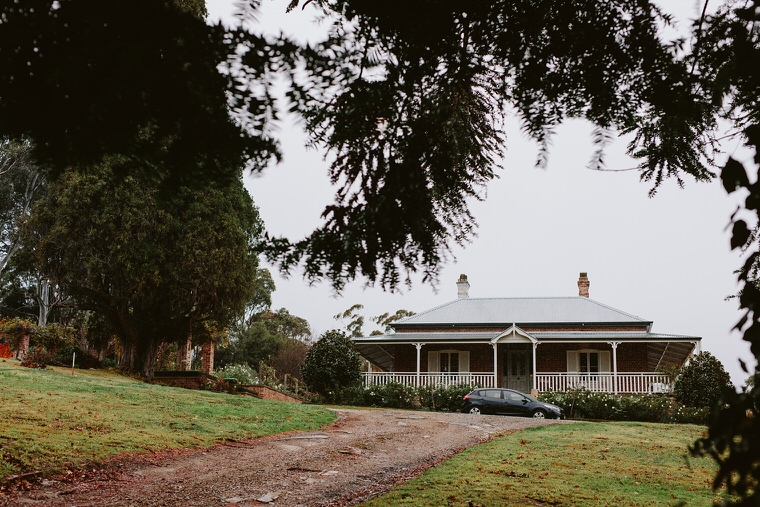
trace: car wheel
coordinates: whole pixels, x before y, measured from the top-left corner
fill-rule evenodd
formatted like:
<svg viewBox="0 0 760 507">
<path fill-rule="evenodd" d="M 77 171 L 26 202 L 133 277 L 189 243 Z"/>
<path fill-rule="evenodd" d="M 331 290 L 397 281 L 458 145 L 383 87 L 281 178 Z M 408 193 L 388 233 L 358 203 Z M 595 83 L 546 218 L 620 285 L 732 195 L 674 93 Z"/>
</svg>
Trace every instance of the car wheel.
<svg viewBox="0 0 760 507">
<path fill-rule="evenodd" d="M 546 414 L 544 411 L 540 410 L 537 410 L 532 413 L 532 417 L 535 418 L 542 419 L 546 418 Z"/>
<path fill-rule="evenodd" d="M 470 414 L 479 415 L 481 414 L 481 411 L 479 407 L 471 407 L 469 411 Z"/>
</svg>

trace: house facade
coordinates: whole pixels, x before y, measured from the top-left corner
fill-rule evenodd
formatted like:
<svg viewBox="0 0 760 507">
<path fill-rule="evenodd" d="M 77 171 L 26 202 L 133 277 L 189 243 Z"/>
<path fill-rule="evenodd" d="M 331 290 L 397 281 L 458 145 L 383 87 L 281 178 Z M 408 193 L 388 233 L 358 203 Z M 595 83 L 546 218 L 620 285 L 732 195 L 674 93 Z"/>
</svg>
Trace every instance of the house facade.
<svg viewBox="0 0 760 507">
<path fill-rule="evenodd" d="M 467 277 L 463 274 L 457 282 L 458 299 L 393 323 L 394 332 L 377 336 L 354 338 L 356 349 L 375 366 L 365 376 L 366 386 L 396 382 L 418 386 L 430 385 L 439 386 L 465 383 L 485 387 L 505 387 L 528 393 L 559 391 L 582 387 L 594 391 L 617 393 L 666 392 L 671 382 L 664 369 L 682 366 L 691 355 L 700 352 L 701 337 L 652 333 L 652 322 L 589 299 L 589 281 L 586 273 L 581 273 L 578 282 L 578 297 L 498 298 L 470 298 Z"/>
</svg>

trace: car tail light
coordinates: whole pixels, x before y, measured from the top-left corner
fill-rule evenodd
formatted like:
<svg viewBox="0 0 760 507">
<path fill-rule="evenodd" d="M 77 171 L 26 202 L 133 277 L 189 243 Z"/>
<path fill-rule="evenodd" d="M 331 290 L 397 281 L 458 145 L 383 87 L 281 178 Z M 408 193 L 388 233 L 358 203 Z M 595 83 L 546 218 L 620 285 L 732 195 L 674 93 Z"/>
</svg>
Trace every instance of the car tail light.
<svg viewBox="0 0 760 507">
<path fill-rule="evenodd" d="M 464 396 L 464 400 L 468 400 L 470 399 L 470 395 L 469 394 Z"/>
</svg>

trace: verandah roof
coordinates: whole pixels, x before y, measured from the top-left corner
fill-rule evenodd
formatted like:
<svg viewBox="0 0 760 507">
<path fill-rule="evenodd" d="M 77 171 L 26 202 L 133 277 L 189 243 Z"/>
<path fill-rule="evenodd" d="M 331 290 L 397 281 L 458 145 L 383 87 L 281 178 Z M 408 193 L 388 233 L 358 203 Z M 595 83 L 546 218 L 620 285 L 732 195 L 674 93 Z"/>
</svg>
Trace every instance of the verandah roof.
<svg viewBox="0 0 760 507">
<path fill-rule="evenodd" d="M 651 333 L 647 331 L 635 332 L 587 331 L 539 332 L 527 333 L 516 326 L 512 326 L 503 332 L 404 332 L 352 339 L 359 353 L 372 362 L 385 370 L 389 369 L 393 366 L 394 358 L 384 346 L 394 344 L 407 344 L 412 345 L 416 343 L 433 344 L 489 344 L 497 342 L 505 334 L 514 331 L 526 337 L 526 341 L 534 341 L 540 344 L 559 343 L 645 343 L 647 347 L 647 363 L 648 371 L 656 371 L 659 366 L 667 364 L 683 364 L 689 356 L 697 349 L 701 338 L 691 336 Z"/>
</svg>

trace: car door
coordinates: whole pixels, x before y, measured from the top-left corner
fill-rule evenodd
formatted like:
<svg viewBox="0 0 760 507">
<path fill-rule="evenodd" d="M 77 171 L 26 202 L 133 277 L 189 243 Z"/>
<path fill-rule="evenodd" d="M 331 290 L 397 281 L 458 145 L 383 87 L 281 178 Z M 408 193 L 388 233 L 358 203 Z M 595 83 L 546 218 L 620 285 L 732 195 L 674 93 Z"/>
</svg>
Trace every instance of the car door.
<svg viewBox="0 0 760 507">
<path fill-rule="evenodd" d="M 529 414 L 529 399 L 520 393 L 513 391 L 504 391 L 505 407 L 505 412 L 509 415 L 523 416 Z"/>
<path fill-rule="evenodd" d="M 497 389 L 485 389 L 480 391 L 482 399 L 483 406 L 481 410 L 482 412 L 492 414 L 500 413 L 502 410 L 502 401 L 501 391 Z"/>
</svg>

